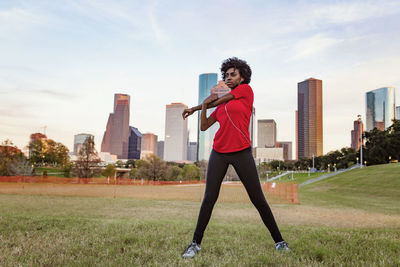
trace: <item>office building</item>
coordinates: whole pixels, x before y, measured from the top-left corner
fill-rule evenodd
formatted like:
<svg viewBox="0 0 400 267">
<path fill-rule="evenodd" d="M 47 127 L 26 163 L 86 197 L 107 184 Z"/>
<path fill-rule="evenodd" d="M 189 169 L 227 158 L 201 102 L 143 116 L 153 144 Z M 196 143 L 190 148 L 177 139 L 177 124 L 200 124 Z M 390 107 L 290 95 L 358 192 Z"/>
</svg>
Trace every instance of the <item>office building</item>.
<svg viewBox="0 0 400 267">
<path fill-rule="evenodd" d="M 391 87 L 383 87 L 366 93 L 366 127 L 368 132 L 375 128 L 382 131 L 388 128 L 392 124 L 392 120 L 395 119 L 395 88 Z"/>
<path fill-rule="evenodd" d="M 396 109 L 396 120 L 400 120 L 400 106 L 397 106 Z"/>
<path fill-rule="evenodd" d="M 198 130 L 197 141 L 198 145 L 197 158 L 199 161 L 204 160 L 208 161 L 212 148 L 214 136 L 218 129 L 218 124 L 216 123 L 209 128 L 208 130 L 204 131 L 200 131 L 200 122 L 201 110 L 198 113 Z M 211 88 L 218 84 L 217 83 L 218 75 L 215 73 L 207 73 L 199 75 L 199 93 L 198 104 L 200 105 L 211 93 Z M 215 108 L 207 110 L 207 116 L 209 116 L 215 109 Z M 217 92 L 221 94 L 223 92 Z"/>
<path fill-rule="evenodd" d="M 276 147 L 279 148 L 283 148 L 283 160 L 285 161 L 292 160 L 292 142 L 288 141 L 277 141 L 276 143 Z"/>
<path fill-rule="evenodd" d="M 364 129 L 364 128 L 363 124 L 361 120 L 355 120 L 353 123 L 354 128 L 351 132 L 351 147 L 356 150 L 356 151 L 360 149 L 361 139 L 361 134 L 363 133 Z"/>
<path fill-rule="evenodd" d="M 143 134 L 142 135 L 142 139 L 140 159 L 144 159 L 149 155 L 153 154 L 157 155 L 158 137 L 158 136 L 152 133 L 145 133 Z"/>
<path fill-rule="evenodd" d="M 142 135 L 138 129 L 134 127 L 130 126 L 129 146 L 128 151 L 128 159 L 140 159 L 141 149 L 141 143 Z"/>
<path fill-rule="evenodd" d="M 78 155 L 79 153 L 79 151 L 84 143 L 87 139 L 88 138 L 94 138 L 94 136 L 90 134 L 81 133 L 81 134 L 74 135 L 74 142 L 73 155 Z"/>
<path fill-rule="evenodd" d="M 263 120 L 258 120 L 258 138 L 257 147 L 260 148 L 271 147 L 269 148 L 275 147 L 276 141 L 277 131 L 276 122 L 272 119 L 267 119 Z"/>
<path fill-rule="evenodd" d="M 375 128 L 382 131 L 386 129 L 391 126 L 395 117 L 395 88 L 391 87 L 383 87 L 366 93 L 366 130 L 369 131 L 373 130 Z"/>
<path fill-rule="evenodd" d="M 255 123 L 256 117 L 255 113 L 255 109 L 253 106 L 252 111 L 252 113 L 250 118 L 249 127 L 249 134 L 251 141 L 251 147 L 255 147 Z"/>
<path fill-rule="evenodd" d="M 197 142 L 190 142 L 188 143 L 187 156 L 187 160 L 190 161 L 194 162 L 197 161 L 197 156 L 196 158 L 197 152 Z"/>
<path fill-rule="evenodd" d="M 313 156 L 319 156 L 323 155 L 323 115 L 322 92 L 322 80 L 311 78 L 298 83 L 298 104 L 296 120 L 297 136 L 296 144 L 297 148 L 296 148 L 298 159 L 303 158 L 310 158 Z"/>
<path fill-rule="evenodd" d="M 157 144 L 157 155 L 160 159 L 164 159 L 164 141 L 158 141 Z"/>
<path fill-rule="evenodd" d="M 169 161 L 185 161 L 187 156 L 188 124 L 187 126 L 188 120 L 183 120 L 182 117 L 183 110 L 188 107 L 182 103 L 172 103 L 166 106 L 165 129 L 164 152 L 164 160 Z"/>
<path fill-rule="evenodd" d="M 101 152 L 108 152 L 112 154 L 117 155 L 118 159 L 127 159 L 128 157 L 129 140 L 130 132 L 129 124 L 130 108 L 130 96 L 126 94 L 114 94 L 114 108 L 113 113 L 110 113 L 101 146 Z"/>
<path fill-rule="evenodd" d="M 257 147 L 253 150 L 255 150 L 255 160 L 256 164 L 259 164 L 265 162 L 269 162 L 275 160 L 283 161 L 284 159 L 284 148 L 282 147 L 277 148 L 275 147 L 272 148 L 268 147 Z"/>
</svg>

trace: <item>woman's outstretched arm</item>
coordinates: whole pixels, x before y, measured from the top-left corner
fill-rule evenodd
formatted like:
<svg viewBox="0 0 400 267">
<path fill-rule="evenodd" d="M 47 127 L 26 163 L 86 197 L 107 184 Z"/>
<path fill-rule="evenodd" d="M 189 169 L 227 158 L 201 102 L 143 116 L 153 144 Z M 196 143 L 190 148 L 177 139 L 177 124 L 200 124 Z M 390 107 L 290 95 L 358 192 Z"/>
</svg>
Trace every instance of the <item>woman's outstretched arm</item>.
<svg viewBox="0 0 400 267">
<path fill-rule="evenodd" d="M 212 94 L 207 98 L 203 102 L 209 99 L 208 101 L 212 100 L 210 101 L 212 102 L 208 102 L 206 109 L 212 108 L 217 106 L 221 104 L 229 101 L 233 99 L 235 97 L 229 93 L 219 98 L 217 94 Z M 185 119 L 189 116 L 193 114 L 194 112 L 198 110 L 202 110 L 203 104 L 188 109 L 185 109 L 182 114 L 183 119 Z"/>
</svg>

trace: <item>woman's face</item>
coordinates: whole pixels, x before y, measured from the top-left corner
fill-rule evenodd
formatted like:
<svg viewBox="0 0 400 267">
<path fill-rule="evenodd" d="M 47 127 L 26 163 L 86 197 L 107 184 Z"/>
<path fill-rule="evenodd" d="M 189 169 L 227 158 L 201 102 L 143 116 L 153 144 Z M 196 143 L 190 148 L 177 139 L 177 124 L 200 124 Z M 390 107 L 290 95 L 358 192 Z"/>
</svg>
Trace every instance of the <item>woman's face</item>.
<svg viewBox="0 0 400 267">
<path fill-rule="evenodd" d="M 239 69 L 231 68 L 225 72 L 225 83 L 228 87 L 232 89 L 239 85 L 243 80 L 243 79 L 240 75 Z"/>
</svg>

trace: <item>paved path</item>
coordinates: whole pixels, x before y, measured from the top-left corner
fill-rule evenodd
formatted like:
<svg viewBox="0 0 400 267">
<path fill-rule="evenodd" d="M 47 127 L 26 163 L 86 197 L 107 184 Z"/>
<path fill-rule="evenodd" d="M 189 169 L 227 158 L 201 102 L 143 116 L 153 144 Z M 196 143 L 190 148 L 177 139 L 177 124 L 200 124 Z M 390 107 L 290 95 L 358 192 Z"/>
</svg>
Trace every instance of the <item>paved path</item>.
<svg viewBox="0 0 400 267">
<path fill-rule="evenodd" d="M 356 168 L 360 167 L 357 165 L 353 165 L 353 166 L 347 169 L 342 169 L 338 171 L 323 175 L 319 177 L 312 179 L 306 181 L 300 184 L 299 183 L 299 187 L 313 183 L 318 181 L 323 180 L 330 177 L 335 176 L 341 173 L 346 172 L 355 168 Z"/>
<path fill-rule="evenodd" d="M 268 179 L 268 182 L 271 181 L 278 179 L 281 177 L 282 177 L 292 172 L 287 171 L 283 173 L 270 179 Z"/>
</svg>

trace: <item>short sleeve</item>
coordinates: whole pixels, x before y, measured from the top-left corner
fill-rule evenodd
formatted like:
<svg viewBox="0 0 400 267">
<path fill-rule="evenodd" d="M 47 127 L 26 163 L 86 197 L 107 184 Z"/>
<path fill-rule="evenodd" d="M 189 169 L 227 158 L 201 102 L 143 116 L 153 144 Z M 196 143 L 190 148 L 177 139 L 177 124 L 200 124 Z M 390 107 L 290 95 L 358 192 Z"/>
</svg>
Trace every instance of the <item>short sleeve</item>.
<svg viewBox="0 0 400 267">
<path fill-rule="evenodd" d="M 218 109 L 219 105 L 211 114 L 210 116 L 213 117 L 217 122 L 217 118 L 216 113 Z"/>
<path fill-rule="evenodd" d="M 245 84 L 238 85 L 235 89 L 230 92 L 230 94 L 234 96 L 235 99 L 248 98 L 251 94 L 251 87 L 249 85 Z"/>
</svg>

